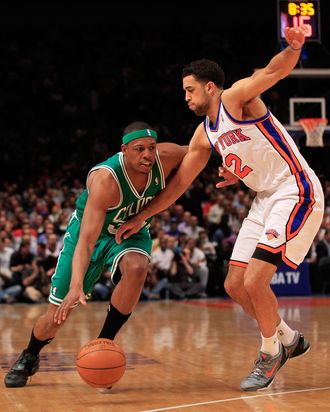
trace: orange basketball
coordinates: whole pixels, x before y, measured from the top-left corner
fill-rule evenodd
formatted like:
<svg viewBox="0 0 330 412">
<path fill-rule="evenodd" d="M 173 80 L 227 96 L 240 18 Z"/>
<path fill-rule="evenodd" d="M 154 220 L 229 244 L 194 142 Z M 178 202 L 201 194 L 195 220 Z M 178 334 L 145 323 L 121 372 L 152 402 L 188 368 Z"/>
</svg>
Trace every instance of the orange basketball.
<svg viewBox="0 0 330 412">
<path fill-rule="evenodd" d="M 122 348 L 117 344 L 111 340 L 102 338 L 97 338 L 88 342 L 79 350 L 76 361 L 77 370 L 81 378 L 88 384 L 94 387 L 103 388 L 109 387 L 118 382 L 125 372 L 126 364 L 126 357 Z"/>
</svg>

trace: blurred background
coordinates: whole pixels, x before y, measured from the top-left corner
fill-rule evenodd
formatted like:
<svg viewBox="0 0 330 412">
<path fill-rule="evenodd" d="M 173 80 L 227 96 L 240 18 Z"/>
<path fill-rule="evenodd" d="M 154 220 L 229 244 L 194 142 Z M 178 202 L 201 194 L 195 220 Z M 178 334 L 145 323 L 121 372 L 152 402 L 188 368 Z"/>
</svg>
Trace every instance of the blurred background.
<svg viewBox="0 0 330 412">
<path fill-rule="evenodd" d="M 45 168 L 57 172 L 60 164 L 74 162 L 78 168 L 76 177 L 82 177 L 91 165 L 105 154 L 119 150 L 122 131 L 127 124 L 137 119 L 144 119 L 158 129 L 161 139 L 187 143 L 199 119 L 186 108 L 181 81 L 181 69 L 191 60 L 205 57 L 216 60 L 223 68 L 226 74 L 225 88 L 240 78 L 251 75 L 254 69 L 265 65 L 282 46 L 278 36 L 277 3 L 256 1 L 243 3 L 225 2 L 214 7 L 191 6 L 189 2 L 179 2 L 177 6 L 161 2 L 156 5 L 124 2 L 72 2 L 65 4 L 51 1 L 19 5 L 14 3 L 1 5 L 0 21 L 1 25 L 0 119 L 1 135 L 0 161 L 3 167 L 3 177 L 16 178 L 22 173 L 25 179 L 35 177 Z M 275 115 L 284 123 L 289 123 L 289 96 L 326 94 L 329 102 L 329 78 L 325 81 L 318 78 L 285 79 L 262 96 Z M 326 5 L 324 0 L 321 5 L 321 41 L 306 44 L 299 67 L 330 67 L 329 37 Z"/>
</svg>

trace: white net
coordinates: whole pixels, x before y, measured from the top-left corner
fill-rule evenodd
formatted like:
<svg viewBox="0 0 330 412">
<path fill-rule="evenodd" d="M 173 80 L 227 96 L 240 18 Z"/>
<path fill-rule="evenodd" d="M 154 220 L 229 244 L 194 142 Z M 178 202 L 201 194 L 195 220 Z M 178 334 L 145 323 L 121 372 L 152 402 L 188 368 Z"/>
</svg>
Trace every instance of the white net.
<svg viewBox="0 0 330 412">
<path fill-rule="evenodd" d="M 325 118 L 303 118 L 299 120 L 299 122 L 303 128 L 306 134 L 306 147 L 324 147 L 323 136 L 325 128 L 329 120 Z"/>
</svg>

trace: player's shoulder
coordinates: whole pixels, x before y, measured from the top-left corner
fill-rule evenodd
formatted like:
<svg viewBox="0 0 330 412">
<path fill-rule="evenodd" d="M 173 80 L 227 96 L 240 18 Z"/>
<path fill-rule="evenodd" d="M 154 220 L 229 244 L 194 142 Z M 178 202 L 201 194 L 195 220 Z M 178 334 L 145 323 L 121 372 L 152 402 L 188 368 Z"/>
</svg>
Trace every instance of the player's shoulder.
<svg viewBox="0 0 330 412">
<path fill-rule="evenodd" d="M 96 188 L 106 187 L 110 190 L 114 189 L 118 184 L 116 179 L 113 173 L 113 171 L 108 168 L 104 167 L 100 167 L 94 170 L 92 169 L 88 177 L 87 182 L 88 188 L 91 190 L 93 187 Z"/>
<path fill-rule="evenodd" d="M 240 80 L 233 83 L 233 85 L 231 87 L 224 90 L 221 95 L 221 101 L 225 106 L 233 100 L 236 101 L 237 99 L 237 93 L 239 93 L 239 89 L 241 84 L 242 84 L 242 80 Z"/>
</svg>

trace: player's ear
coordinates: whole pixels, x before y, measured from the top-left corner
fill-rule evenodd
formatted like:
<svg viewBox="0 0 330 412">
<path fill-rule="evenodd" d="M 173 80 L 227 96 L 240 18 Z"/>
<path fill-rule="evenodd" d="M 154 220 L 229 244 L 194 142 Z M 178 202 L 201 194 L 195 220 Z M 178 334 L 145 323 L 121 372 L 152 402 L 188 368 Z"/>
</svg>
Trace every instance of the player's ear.
<svg viewBox="0 0 330 412">
<path fill-rule="evenodd" d="M 208 94 L 213 95 L 215 90 L 215 86 L 214 82 L 208 81 L 210 82 L 207 82 L 206 86 L 206 90 Z"/>
<path fill-rule="evenodd" d="M 121 146 L 121 150 L 124 154 L 127 150 L 127 145 L 123 144 Z"/>
</svg>

